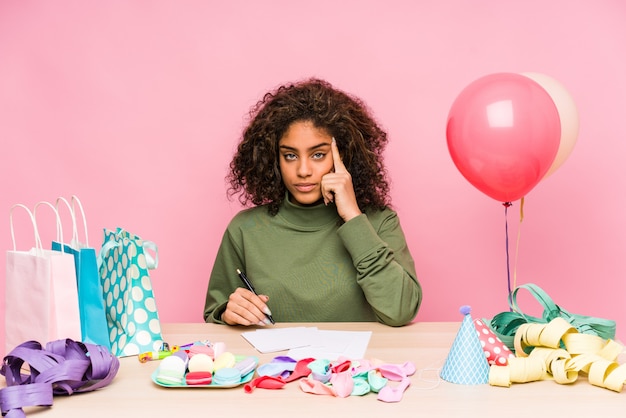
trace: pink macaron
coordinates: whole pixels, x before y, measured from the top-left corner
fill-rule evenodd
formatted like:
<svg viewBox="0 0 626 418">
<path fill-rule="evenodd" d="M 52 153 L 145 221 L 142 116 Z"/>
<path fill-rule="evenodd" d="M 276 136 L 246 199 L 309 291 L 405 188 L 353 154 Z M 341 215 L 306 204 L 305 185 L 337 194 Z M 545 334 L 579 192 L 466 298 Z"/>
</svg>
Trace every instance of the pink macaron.
<svg viewBox="0 0 626 418">
<path fill-rule="evenodd" d="M 197 371 L 193 372 L 188 372 L 185 377 L 186 383 L 188 385 L 207 385 L 211 384 L 212 380 L 212 373 L 207 371 Z"/>
</svg>

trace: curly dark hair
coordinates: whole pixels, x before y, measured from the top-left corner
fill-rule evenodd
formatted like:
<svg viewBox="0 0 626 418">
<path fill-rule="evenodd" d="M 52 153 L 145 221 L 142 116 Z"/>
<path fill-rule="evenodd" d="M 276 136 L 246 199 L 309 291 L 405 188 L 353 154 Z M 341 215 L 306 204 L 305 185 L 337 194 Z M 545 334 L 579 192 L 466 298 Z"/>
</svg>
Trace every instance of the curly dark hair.
<svg viewBox="0 0 626 418">
<path fill-rule="evenodd" d="M 230 172 L 226 179 L 230 182 L 229 197 L 238 194 L 241 204 L 267 205 L 270 213 L 275 216 L 286 195 L 286 189 L 280 172 L 278 143 L 292 123 L 302 121 L 310 121 L 317 129 L 322 129 L 335 138 L 344 164 L 351 175 L 357 202 L 362 209 L 383 209 L 390 205 L 388 178 L 382 154 L 388 141 L 386 132 L 377 124 L 365 103 L 361 99 L 334 88 L 328 81 L 313 78 L 302 81 L 283 85 L 265 95 L 249 112 L 250 122 L 244 130 L 242 139 L 230 164 Z"/>
</svg>

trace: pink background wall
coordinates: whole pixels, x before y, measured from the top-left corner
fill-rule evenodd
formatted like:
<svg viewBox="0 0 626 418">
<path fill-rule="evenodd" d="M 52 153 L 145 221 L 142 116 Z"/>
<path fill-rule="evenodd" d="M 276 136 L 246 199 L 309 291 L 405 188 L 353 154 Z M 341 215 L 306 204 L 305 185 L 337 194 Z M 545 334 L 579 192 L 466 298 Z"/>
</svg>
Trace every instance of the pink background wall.
<svg viewBox="0 0 626 418">
<path fill-rule="evenodd" d="M 471 304 L 474 317 L 488 317 L 507 309 L 504 206 L 475 189 L 457 171 L 449 155 L 445 135 L 446 118 L 452 102 L 465 86 L 481 76 L 498 72 L 540 72 L 559 80 L 571 92 L 580 113 L 580 136 L 572 155 L 558 171 L 543 181 L 527 196 L 517 259 L 515 255 L 519 221 L 519 201 L 508 212 L 511 267 L 518 284 L 532 282 L 542 287 L 563 307 L 572 312 L 618 320 L 618 338 L 626 339 L 625 205 L 626 107 L 626 3 L 620 0 L 426 1 L 317 0 L 310 7 L 294 1 L 71 1 L 3 0 L 0 4 L 0 216 L 0 248 L 10 250 L 9 207 L 18 202 L 31 206 L 40 200 L 78 194 L 87 212 L 90 244 L 100 247 L 103 229 L 121 226 L 159 245 L 160 266 L 152 275 L 162 321 L 200 321 L 208 275 L 224 228 L 240 206 L 226 199 L 224 175 L 248 110 L 264 92 L 282 82 L 309 76 L 319 76 L 366 99 L 390 134 L 387 160 L 393 182 L 393 197 L 414 256 L 425 294 L 418 321 L 460 320 L 459 305 Z M 17 220 L 18 248 L 30 248 L 32 234 Z M 537 305 L 524 298 L 521 305 L 531 314 Z M 53 238 L 42 226 L 45 243 Z M 5 260 L 1 257 L 0 268 L 4 282 Z M 52 218 L 41 215 L 41 222 L 50 224 Z"/>
</svg>

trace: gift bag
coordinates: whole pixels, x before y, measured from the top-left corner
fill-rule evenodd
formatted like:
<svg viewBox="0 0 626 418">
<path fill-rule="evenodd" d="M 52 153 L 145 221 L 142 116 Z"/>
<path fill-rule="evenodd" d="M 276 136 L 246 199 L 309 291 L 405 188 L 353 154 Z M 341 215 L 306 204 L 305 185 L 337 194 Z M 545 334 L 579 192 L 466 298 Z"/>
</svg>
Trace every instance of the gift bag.
<svg viewBox="0 0 626 418">
<path fill-rule="evenodd" d="M 111 348 L 105 310 L 102 285 L 98 268 L 96 250 L 89 246 L 87 224 L 85 214 L 80 200 L 74 194 L 71 198 L 71 204 L 63 197 L 58 198 L 56 202 L 57 211 L 61 202 L 69 209 L 73 231 L 71 241 L 63 245 L 59 242 L 53 241 L 51 249 L 71 254 L 74 258 L 76 275 L 77 279 L 78 297 L 82 342 L 103 346 L 109 349 Z M 79 241 L 77 223 L 77 208 L 80 212 L 80 216 L 83 222 L 84 242 Z"/>
<path fill-rule="evenodd" d="M 8 352 L 21 343 L 32 340 L 41 343 L 64 338 L 81 339 L 76 278 L 73 256 L 68 254 L 43 248 L 37 225 L 36 215 L 37 205 L 33 211 L 21 204 L 15 204 L 10 211 L 10 224 L 13 249 L 6 252 L 5 309 L 5 317 L 6 351 Z M 18 207 L 25 210 L 32 224 L 34 235 L 34 246 L 27 251 L 17 249 L 13 220 L 14 212 Z M 56 214 L 57 240 L 63 242 L 62 230 L 58 213 L 52 205 L 48 204 Z"/>
<path fill-rule="evenodd" d="M 104 229 L 104 239 L 99 257 L 99 270 L 103 288 L 107 321 L 112 352 L 119 357 L 137 355 L 142 352 L 161 350 L 163 342 L 159 317 L 148 270 L 157 268 L 158 260 L 157 246 L 152 241 L 146 241 L 118 227 L 116 231 Z"/>
</svg>

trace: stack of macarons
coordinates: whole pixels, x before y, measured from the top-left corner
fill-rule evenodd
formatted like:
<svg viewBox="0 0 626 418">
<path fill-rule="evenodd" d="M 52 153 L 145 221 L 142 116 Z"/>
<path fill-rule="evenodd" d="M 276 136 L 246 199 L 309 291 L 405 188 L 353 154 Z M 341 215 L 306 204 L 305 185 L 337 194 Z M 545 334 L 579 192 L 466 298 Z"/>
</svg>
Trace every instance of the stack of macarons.
<svg viewBox="0 0 626 418">
<path fill-rule="evenodd" d="M 258 363 L 257 357 L 237 357 L 230 352 L 226 351 L 223 344 L 217 343 L 211 346 L 204 344 L 193 345 L 187 350 L 177 352 L 162 360 L 156 373 L 156 382 L 168 386 L 205 386 L 209 385 L 229 387 L 238 385 L 242 383 L 242 379 L 255 370 Z"/>
<path fill-rule="evenodd" d="M 185 377 L 187 385 L 208 385 L 212 383 L 212 374 L 214 370 L 214 365 L 213 358 L 207 354 L 202 353 L 196 354 L 189 358 L 188 371 Z"/>
</svg>

